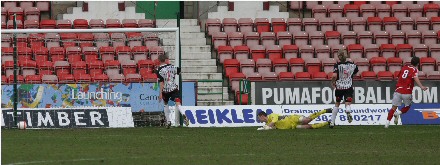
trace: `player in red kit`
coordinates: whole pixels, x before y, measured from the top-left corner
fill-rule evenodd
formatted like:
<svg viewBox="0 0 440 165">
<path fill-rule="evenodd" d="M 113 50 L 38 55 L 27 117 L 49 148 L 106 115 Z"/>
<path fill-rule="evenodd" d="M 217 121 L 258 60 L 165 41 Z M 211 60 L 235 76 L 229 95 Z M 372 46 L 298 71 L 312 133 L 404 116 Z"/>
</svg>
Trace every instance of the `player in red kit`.
<svg viewBox="0 0 440 165">
<path fill-rule="evenodd" d="M 419 64 L 420 60 L 418 57 L 413 57 L 411 61 L 411 65 L 409 65 L 403 66 L 398 75 L 398 81 L 396 85 L 396 89 L 393 96 L 392 103 L 392 109 L 389 111 L 385 128 L 388 128 L 391 120 L 394 115 L 394 122 L 397 126 L 398 120 L 400 115 L 406 113 L 410 108 L 412 101 L 412 93 L 415 81 L 419 87 L 423 90 L 427 90 L 427 87 L 423 86 L 420 81 L 418 77 L 418 70 L 417 68 Z M 405 107 L 400 110 L 396 110 L 398 106 L 402 106 L 402 101 Z"/>
</svg>

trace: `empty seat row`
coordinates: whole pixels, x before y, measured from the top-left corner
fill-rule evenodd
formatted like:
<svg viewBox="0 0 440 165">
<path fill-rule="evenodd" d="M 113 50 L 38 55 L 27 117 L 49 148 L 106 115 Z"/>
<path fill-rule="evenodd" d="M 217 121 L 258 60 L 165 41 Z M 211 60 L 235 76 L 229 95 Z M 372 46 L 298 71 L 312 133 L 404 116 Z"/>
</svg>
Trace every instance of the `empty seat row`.
<svg viewBox="0 0 440 165">
<path fill-rule="evenodd" d="M 219 46 L 217 57 L 218 61 L 222 63 L 227 59 L 235 59 L 239 60 L 244 59 L 252 59 L 256 61 L 262 58 L 267 58 L 272 60 L 282 58 L 289 60 L 292 58 L 301 58 L 305 59 L 312 58 L 317 58 L 321 60 L 337 57 L 337 52 L 341 49 L 347 49 L 349 57 L 353 59 L 360 58 L 366 58 L 369 60 L 374 57 L 383 57 L 388 58 L 392 57 L 409 58 L 414 56 L 421 57 L 431 57 L 440 62 L 440 45 L 436 44 L 429 47 L 427 45 L 419 44 L 414 45 L 404 44 L 399 44 L 396 46 L 392 44 L 384 44 L 380 45 L 372 44 L 366 44 L 363 46 L 359 44 L 351 44 L 346 47 L 342 45 L 335 45 L 331 47 L 324 45 L 319 45 L 315 47 L 308 45 L 299 46 L 293 45 L 285 45 L 282 47 L 275 45 L 266 46 L 260 45 L 255 45 L 251 47 L 243 46 L 237 46 L 233 47 L 229 46 Z"/>
<path fill-rule="evenodd" d="M 364 4 L 360 5 L 350 4 L 346 4 L 344 5 L 327 5 L 329 6 L 321 5 L 317 5 L 312 8 L 312 13 L 314 18 L 319 18 L 332 17 L 330 18 L 346 17 L 350 18 L 355 17 L 364 17 L 364 18 L 377 16 L 381 18 L 394 16 L 398 18 L 403 17 L 410 17 L 415 18 L 424 16 L 425 17 L 435 17 L 439 16 L 440 9 L 439 4 L 423 4 L 425 5 L 417 4 L 411 4 L 407 5 L 403 4 L 396 4 L 392 5 L 386 4 Z"/>
<path fill-rule="evenodd" d="M 26 20 L 34 20 L 39 21 L 40 19 L 40 9 L 36 7 L 28 7 L 24 8 L 18 7 L 14 7 L 6 8 L 2 7 L 1 10 L 2 10 L 1 17 L 1 21 L 4 22 L 9 21 L 7 22 L 14 20 L 14 15 L 16 15 L 16 19 L 22 21 L 20 22 L 24 22 Z"/>
<path fill-rule="evenodd" d="M 133 60 L 136 62 L 143 60 L 149 59 L 154 60 L 158 59 L 158 55 L 163 55 L 166 53 L 162 47 L 152 47 L 138 46 L 131 48 L 127 46 L 120 46 L 115 48 L 113 47 L 103 47 L 99 48 L 93 47 L 85 47 L 81 49 L 80 47 L 69 47 L 65 49 L 62 47 L 53 47 L 49 49 L 42 47 L 37 47 L 32 49 L 25 47 L 18 47 L 18 61 L 27 60 L 34 60 L 38 62 L 51 61 L 53 62 L 58 61 L 64 61 L 66 60 L 70 62 L 83 61 L 97 61 L 97 60 L 105 62 L 108 60 L 116 60 L 116 59 L 120 61 Z M 13 61 L 13 48 L 9 47 L 9 48 L 1 48 L 2 56 L 2 65 L 6 61 Z"/>
<path fill-rule="evenodd" d="M 415 4 L 423 5 L 427 4 L 432 3 L 440 4 L 439 2 L 435 1 L 300 1 L 296 2 L 290 2 L 290 8 L 295 10 L 302 9 L 312 9 L 316 6 L 323 5 L 329 8 L 332 8 L 331 4 L 332 5 L 338 5 L 343 7 L 344 5 L 348 4 L 352 4 L 357 6 L 360 7 L 361 5 L 368 4 L 374 5 L 387 4 L 392 7 L 397 4 L 402 4 L 408 6 Z"/>
<path fill-rule="evenodd" d="M 122 22 L 118 19 L 107 19 L 105 22 L 101 19 L 92 19 L 89 21 L 85 19 L 76 19 L 72 22 L 73 21 L 67 20 L 46 20 L 27 22 L 23 20 L 20 20 L 16 22 L 19 29 L 27 28 L 32 29 L 80 29 L 111 28 L 154 28 L 155 26 L 153 21 L 149 19 L 138 19 L 140 20 L 132 19 L 123 19 Z M 6 21 L 2 21 L 2 28 L 6 28 L 11 29 L 13 28 L 12 24 L 12 20 L 8 20 L 6 25 Z"/>
<path fill-rule="evenodd" d="M 400 31 L 393 31 L 389 32 L 385 31 L 377 31 L 373 33 L 369 31 L 362 31 L 357 33 L 353 31 L 348 31 L 341 33 L 334 31 L 320 32 L 322 31 L 314 31 L 309 33 L 305 32 L 297 32 L 293 33 L 287 32 L 279 32 L 275 34 L 274 32 L 263 32 L 260 34 L 256 32 L 249 32 L 244 34 L 240 32 L 231 32 L 227 33 L 223 32 L 217 32 L 212 35 L 212 47 L 217 50 L 219 46 L 241 46 L 245 45 L 251 47 L 255 45 L 265 45 L 263 46 L 277 45 L 281 46 L 294 44 L 299 46 L 308 45 L 316 46 L 323 45 L 328 45 L 330 46 L 343 44 L 347 46 L 351 44 L 379 44 L 377 45 L 386 44 L 424 44 L 430 46 L 440 43 L 440 36 L 438 32 L 434 31 L 425 31 L 423 32 L 411 30 L 406 32 Z"/>
<path fill-rule="evenodd" d="M 288 31 L 292 33 L 300 31 L 312 32 L 313 31 L 337 31 L 341 32 L 348 31 L 378 31 L 383 30 L 387 31 L 396 30 L 418 30 L 422 31 L 429 30 L 433 30 L 437 31 L 440 30 L 440 17 L 420 17 L 422 16 L 414 18 L 410 17 L 366 17 L 368 18 L 360 17 L 347 17 L 325 18 L 288 18 L 287 21 L 283 18 L 272 18 L 270 23 L 268 18 L 256 18 L 254 22 L 251 18 L 240 18 L 238 21 L 234 18 L 224 18 L 222 23 L 219 19 L 213 18 L 207 19 L 205 30 L 210 36 L 217 32 L 240 32 L 244 33 L 251 32 L 273 32 Z"/>
</svg>

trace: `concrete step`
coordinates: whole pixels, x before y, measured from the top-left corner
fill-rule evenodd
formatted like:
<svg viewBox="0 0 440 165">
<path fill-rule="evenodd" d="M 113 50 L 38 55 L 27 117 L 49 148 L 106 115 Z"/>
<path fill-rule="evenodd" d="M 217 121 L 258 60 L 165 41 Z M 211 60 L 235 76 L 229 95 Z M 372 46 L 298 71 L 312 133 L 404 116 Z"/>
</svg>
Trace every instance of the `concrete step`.
<svg viewBox="0 0 440 165">
<path fill-rule="evenodd" d="M 223 83 L 221 82 L 198 82 L 197 85 L 199 87 L 219 87 L 223 85 Z"/>
<path fill-rule="evenodd" d="M 198 87 L 198 92 L 196 93 L 218 93 L 222 92 L 223 89 L 223 93 L 228 93 L 228 87 L 224 87 L 220 86 L 221 87 Z"/>
<path fill-rule="evenodd" d="M 204 38 L 181 38 L 181 45 L 184 46 L 202 46 L 206 45 L 206 39 Z M 163 45 L 167 45 L 174 46 L 176 42 L 175 39 L 162 39 L 162 43 Z"/>
<path fill-rule="evenodd" d="M 234 105 L 234 101 L 222 101 L 224 102 L 220 101 L 197 101 L 197 106 L 217 106 L 230 105 Z"/>
<path fill-rule="evenodd" d="M 182 26 L 180 29 L 181 32 L 186 33 L 197 33 L 201 32 L 200 27 L 201 26 Z"/>
<path fill-rule="evenodd" d="M 185 59 L 181 60 L 183 66 L 216 66 L 216 60 L 214 59 Z M 189 56 L 189 54 L 187 53 L 185 54 L 182 55 L 184 56 Z M 170 60 L 171 63 L 174 63 L 174 60 Z"/>
<path fill-rule="evenodd" d="M 224 100 L 228 100 L 229 96 L 229 94 L 228 93 L 224 93 L 223 95 L 223 99 L 221 94 L 212 94 L 208 95 L 200 94 L 197 95 L 197 99 L 200 101 L 206 101 L 210 100 L 215 101 L 221 101 L 222 99 Z"/>
<path fill-rule="evenodd" d="M 207 80 L 205 79 L 221 80 L 222 78 L 222 73 L 182 73 L 183 79 L 190 80 L 198 80 L 202 79 Z"/>
<path fill-rule="evenodd" d="M 177 27 L 177 19 L 159 19 L 155 21 L 157 22 L 156 23 L 157 27 Z M 198 25 L 198 23 L 197 19 L 181 19 L 180 22 L 181 26 L 194 26 Z"/>
<path fill-rule="evenodd" d="M 200 73 L 202 71 L 206 73 L 206 72 L 211 73 L 216 73 L 217 71 L 217 66 L 193 66 L 181 65 L 183 66 L 182 68 L 182 72 L 187 73 Z"/>
<path fill-rule="evenodd" d="M 211 53 L 211 47 L 210 45 L 206 45 L 204 46 L 181 46 L 181 52 L 207 52 Z M 174 53 L 175 49 L 175 46 L 162 46 L 166 52 Z"/>
<path fill-rule="evenodd" d="M 182 53 L 182 60 L 199 60 L 204 59 L 206 60 L 211 59 L 210 53 L 208 52 L 193 52 L 191 53 Z M 170 56 L 170 59 L 175 59 L 174 52 L 172 52 L 172 56 Z"/>
<path fill-rule="evenodd" d="M 188 38 L 205 38 L 205 33 L 202 32 L 198 33 L 191 33 L 181 32 L 181 36 L 180 34 L 181 39 Z M 159 38 L 164 39 L 175 39 L 176 37 L 175 33 L 159 33 Z"/>
</svg>

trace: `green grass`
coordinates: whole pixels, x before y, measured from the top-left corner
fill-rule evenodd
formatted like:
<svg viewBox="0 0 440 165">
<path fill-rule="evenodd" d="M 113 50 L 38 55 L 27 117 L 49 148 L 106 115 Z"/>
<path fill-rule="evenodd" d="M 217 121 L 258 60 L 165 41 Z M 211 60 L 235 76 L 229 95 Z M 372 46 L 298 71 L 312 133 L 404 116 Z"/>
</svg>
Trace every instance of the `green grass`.
<svg viewBox="0 0 440 165">
<path fill-rule="evenodd" d="M 333 129 L 303 130 L 283 130 L 257 131 L 255 127 L 251 128 L 176 128 L 167 130 L 163 128 L 102 129 L 70 129 L 48 130 L 2 130 L 1 138 L 2 143 L 1 164 L 7 164 L 13 163 L 20 164 L 141 164 L 223 164 L 353 164 L 438 164 L 440 160 L 440 126 L 391 126 L 388 130 L 380 126 L 344 126 Z"/>
</svg>

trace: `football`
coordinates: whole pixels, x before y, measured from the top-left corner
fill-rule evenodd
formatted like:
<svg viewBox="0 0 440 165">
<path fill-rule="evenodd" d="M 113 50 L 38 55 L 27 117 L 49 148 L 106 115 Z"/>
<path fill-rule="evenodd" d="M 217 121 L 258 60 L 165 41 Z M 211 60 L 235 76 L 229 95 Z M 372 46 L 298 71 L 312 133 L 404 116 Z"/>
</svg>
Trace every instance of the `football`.
<svg viewBox="0 0 440 165">
<path fill-rule="evenodd" d="M 25 121 L 20 121 L 18 124 L 18 129 L 23 130 L 25 130 L 27 126 Z"/>
</svg>

